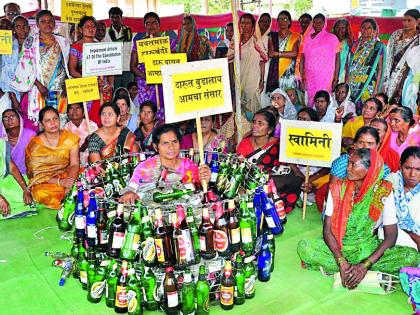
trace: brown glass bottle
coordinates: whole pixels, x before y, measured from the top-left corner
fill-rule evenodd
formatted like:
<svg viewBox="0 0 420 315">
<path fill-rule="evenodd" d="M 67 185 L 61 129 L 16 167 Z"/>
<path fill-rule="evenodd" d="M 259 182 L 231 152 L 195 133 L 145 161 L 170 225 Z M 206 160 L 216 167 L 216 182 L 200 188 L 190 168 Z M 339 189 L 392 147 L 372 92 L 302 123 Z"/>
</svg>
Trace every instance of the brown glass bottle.
<svg viewBox="0 0 420 315">
<path fill-rule="evenodd" d="M 200 243 L 200 255 L 205 259 L 211 259 L 216 256 L 216 252 L 214 246 L 214 233 L 213 224 L 211 223 L 208 208 L 202 208 L 202 221 L 200 225 L 198 233 L 199 233 Z"/>
<path fill-rule="evenodd" d="M 119 258 L 120 253 L 122 245 L 124 240 L 126 227 L 126 223 L 124 220 L 124 204 L 118 204 L 117 213 L 113 221 L 110 226 L 109 231 L 108 247 L 107 254 L 110 257 L 115 258 Z"/>
<path fill-rule="evenodd" d="M 228 205 L 229 225 L 229 239 L 230 243 L 231 253 L 235 253 L 239 251 L 240 250 L 241 242 L 241 236 L 240 231 L 239 220 L 237 216 L 237 211 L 235 207 L 235 203 L 234 200 L 229 200 Z"/>
<path fill-rule="evenodd" d="M 177 259 L 176 268 L 182 269 L 194 263 L 195 259 L 192 235 L 189 227 L 187 223 L 184 209 L 182 205 L 178 205 L 176 209 L 177 224 L 174 233 L 174 238 L 176 238 L 176 245 Z"/>
<path fill-rule="evenodd" d="M 107 247 L 108 243 L 108 239 L 107 220 L 107 214 L 104 207 L 104 201 L 100 200 L 98 203 L 98 212 L 96 225 L 97 227 L 97 239 L 98 241 L 96 249 L 100 252 L 106 252 Z"/>
<path fill-rule="evenodd" d="M 163 285 L 164 285 L 164 309 L 166 314 L 172 315 L 179 314 L 179 296 L 177 287 L 177 283 L 174 275 L 172 267 L 167 267 L 165 270 L 166 273 Z"/>
<path fill-rule="evenodd" d="M 233 275 L 232 270 L 231 261 L 226 259 L 224 271 L 221 279 L 220 296 L 220 304 L 223 310 L 229 310 L 233 308 L 234 304 L 234 295 L 235 279 Z"/>
<path fill-rule="evenodd" d="M 224 213 L 223 204 L 222 202 L 216 202 L 215 207 L 216 214 L 214 228 L 214 246 L 218 253 L 223 257 L 230 257 L 230 251 L 229 230 L 228 226 L 229 224 L 227 214 L 228 213 Z"/>
<path fill-rule="evenodd" d="M 128 264 L 127 261 L 123 260 L 122 263 L 120 274 L 120 276 L 117 283 L 116 291 L 115 304 L 115 308 L 114 308 L 116 313 L 127 313 L 128 309 L 127 283 Z"/>
<path fill-rule="evenodd" d="M 155 241 L 156 253 L 159 267 L 166 267 L 174 265 L 174 253 L 171 238 L 163 222 L 162 214 L 159 208 L 155 210 L 155 214 L 157 225 L 155 233 Z"/>
</svg>

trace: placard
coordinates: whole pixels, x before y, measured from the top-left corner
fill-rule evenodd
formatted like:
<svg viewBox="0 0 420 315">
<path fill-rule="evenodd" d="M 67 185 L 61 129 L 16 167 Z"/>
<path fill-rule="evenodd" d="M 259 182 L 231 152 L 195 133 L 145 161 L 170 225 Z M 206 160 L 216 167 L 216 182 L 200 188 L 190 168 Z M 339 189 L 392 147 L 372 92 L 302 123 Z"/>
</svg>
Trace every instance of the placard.
<svg viewBox="0 0 420 315">
<path fill-rule="evenodd" d="M 87 43 L 83 44 L 82 76 L 85 77 L 91 76 L 110 75 L 121 75 L 123 70 L 123 64 L 122 60 L 123 56 L 123 49 L 122 51 L 123 43 L 121 42 L 100 42 L 96 43 Z"/>
<path fill-rule="evenodd" d="M 0 56 L 1 54 L 5 54 L 9 55 L 12 54 L 12 46 L 13 42 L 12 31 L 8 30 L 0 30 Z"/>
<path fill-rule="evenodd" d="M 330 167 L 333 161 L 340 156 L 341 144 L 342 124 L 332 123 L 325 123 L 309 121 L 285 120 L 281 120 L 280 153 L 279 160 L 282 162 L 322 167 Z"/>
<path fill-rule="evenodd" d="M 145 39 L 136 41 L 138 58 L 139 62 L 140 63 L 144 63 L 143 55 L 147 55 L 166 54 L 171 54 L 170 44 L 170 40 L 169 36 L 164 36 L 166 37 L 158 37 Z"/>
<path fill-rule="evenodd" d="M 69 79 L 65 80 L 66 87 L 68 100 L 68 104 L 91 101 L 93 100 L 97 100 L 100 98 L 98 85 L 98 81 L 97 77 L 87 77 L 85 78 Z"/>
<path fill-rule="evenodd" d="M 175 53 L 177 54 L 154 55 L 144 55 L 144 59 L 146 75 L 146 80 L 147 84 L 162 84 L 161 66 L 165 65 L 178 64 L 187 62 L 187 57 L 185 53 Z"/>
<path fill-rule="evenodd" d="M 161 67 L 163 82 L 163 88 L 165 104 L 165 116 L 166 122 L 171 123 L 206 116 L 224 113 L 232 111 L 232 105 L 227 58 L 201 61 L 172 65 L 165 65 Z"/>
<path fill-rule="evenodd" d="M 84 16 L 93 16 L 93 3 L 91 2 L 74 1 L 68 0 L 61 0 L 61 21 L 69 23 L 79 23 L 80 19 Z"/>
</svg>

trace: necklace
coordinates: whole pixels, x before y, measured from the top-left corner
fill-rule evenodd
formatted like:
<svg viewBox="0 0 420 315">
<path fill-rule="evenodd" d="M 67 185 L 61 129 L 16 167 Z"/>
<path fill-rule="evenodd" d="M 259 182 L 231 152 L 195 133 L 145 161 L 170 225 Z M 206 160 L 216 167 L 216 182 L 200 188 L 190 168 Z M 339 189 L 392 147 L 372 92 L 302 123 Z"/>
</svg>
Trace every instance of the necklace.
<svg viewBox="0 0 420 315">
<path fill-rule="evenodd" d="M 56 142 L 55 145 L 52 144 L 48 138 L 46 134 L 44 134 L 45 138 L 48 143 L 48 145 L 52 147 L 56 147 L 58 143 L 59 139 L 61 135 L 61 131 L 59 131 L 58 138 L 54 141 Z"/>
</svg>

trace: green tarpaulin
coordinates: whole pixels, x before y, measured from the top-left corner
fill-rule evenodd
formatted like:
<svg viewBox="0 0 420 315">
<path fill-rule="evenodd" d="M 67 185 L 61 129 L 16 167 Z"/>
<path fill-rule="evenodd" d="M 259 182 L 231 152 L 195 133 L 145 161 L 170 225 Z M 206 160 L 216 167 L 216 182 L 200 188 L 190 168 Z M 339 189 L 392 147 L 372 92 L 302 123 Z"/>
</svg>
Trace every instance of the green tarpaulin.
<svg viewBox="0 0 420 315">
<path fill-rule="evenodd" d="M 4 220 L 0 222 L 0 260 L 7 260 L 0 263 L 0 315 L 15 314 L 58 314 L 62 315 L 71 314 L 115 314 L 113 310 L 106 307 L 104 300 L 97 304 L 90 304 L 86 298 L 86 291 L 82 290 L 80 283 L 71 277 L 62 288 L 58 286 L 61 269 L 51 267 L 52 259 L 44 256 L 44 251 L 70 251 L 71 242 L 60 239 L 61 234 L 56 227 L 55 211 L 41 209 L 38 216 L 14 220 Z M 331 291 L 332 279 L 324 277 L 318 272 L 304 270 L 300 266 L 300 261 L 296 251 L 296 245 L 299 239 L 321 237 L 321 225 L 320 216 L 313 206 L 308 208 L 306 221 L 301 221 L 301 209 L 296 209 L 288 218 L 284 234 L 276 239 L 275 270 L 269 283 L 257 283 L 256 297 L 240 306 L 236 306 L 230 311 L 224 311 L 217 305 L 211 305 L 210 314 L 256 314 L 260 315 L 277 314 L 341 314 L 376 314 L 411 314 L 411 307 L 407 302 L 407 297 L 400 288 L 395 293 L 385 296 L 380 296 L 354 292 L 338 293 Z M 33 233 L 43 228 L 51 226 L 55 228 L 45 230 L 37 235 L 43 239 L 36 238 Z M 146 315 L 154 312 L 145 312 Z"/>
</svg>

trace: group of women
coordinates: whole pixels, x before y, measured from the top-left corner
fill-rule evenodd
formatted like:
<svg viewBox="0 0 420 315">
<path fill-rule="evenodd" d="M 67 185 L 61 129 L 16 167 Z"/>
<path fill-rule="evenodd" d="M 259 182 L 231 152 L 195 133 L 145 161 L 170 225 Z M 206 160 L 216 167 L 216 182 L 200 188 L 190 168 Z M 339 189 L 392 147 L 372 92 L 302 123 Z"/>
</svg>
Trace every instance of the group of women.
<svg viewBox="0 0 420 315">
<path fill-rule="evenodd" d="M 235 143 L 216 131 L 218 117 L 210 116 L 200 118 L 205 151 L 235 152 L 270 174 L 289 214 L 297 205 L 303 191 L 313 197 L 324 217 L 323 240 L 302 240 L 297 247 L 304 267 L 340 273 L 343 286 L 353 289 L 362 281 L 369 269 L 396 274 L 403 266 L 417 266 L 420 261 L 420 221 L 418 211 L 420 192 L 420 125 L 415 116 L 418 87 L 416 64 L 420 45 L 417 26 L 420 16 L 418 10 L 408 10 L 403 19 L 403 29 L 392 34 L 387 48 L 378 39 L 378 26 L 370 17 L 361 23 L 361 37 L 354 43 L 348 21 L 339 19 L 329 34 L 325 17 L 321 14 L 316 15 L 309 26 L 305 22 L 310 16 L 301 17 L 301 24 L 306 27 L 300 35 L 290 31 L 291 17 L 289 12 L 283 11 L 277 16 L 278 32 L 271 32 L 271 16 L 262 14 L 257 22 L 252 14 L 241 15 L 240 22 L 241 102 L 251 126 L 235 149 Z M 83 104 L 68 104 L 67 109 L 67 122 L 64 126 L 60 120 L 65 116 L 62 105 L 65 99 L 64 79 L 82 76 L 83 43 L 94 43 L 97 21 L 92 17 L 83 17 L 79 24 L 83 37 L 70 47 L 67 41 L 53 33 L 55 22 L 51 12 L 42 10 L 36 16 L 39 33 L 29 35 L 28 20 L 19 16 L 13 20 L 15 54 L 2 58 L 0 98 L 7 93 L 11 108 L 3 111 L 0 139 L 0 176 L 14 175 L 10 183 L 1 187 L 0 210 L 6 217 L 19 207 L 31 213 L 33 201 L 58 210 L 64 197 L 76 181 L 81 165 L 128 153 L 143 151 L 156 152 L 153 156 L 139 164 L 120 200 L 124 202 L 133 202 L 139 198 L 137 192 L 140 185 L 160 179 L 160 172 L 164 169 L 179 175 L 178 181 L 199 184 L 210 179 L 210 168 L 179 156 L 182 149 L 198 149 L 197 131 L 188 132 L 180 125 L 164 124 L 164 111 L 162 89 L 146 85 L 144 64 L 139 63 L 135 44 L 131 56 L 131 70 L 137 80 L 133 87 L 112 91 L 113 76 L 99 76 L 98 80 L 102 99 L 87 104 L 90 120 L 84 119 Z M 285 119 L 343 124 L 342 155 L 332 163 L 332 168 L 310 167 L 309 182 L 305 182 L 304 166 L 279 163 L 281 121 Z M 207 40 L 198 34 L 194 19 L 186 15 L 178 41 L 171 40 L 171 50 L 186 53 L 189 61 L 214 58 Z M 151 11 L 143 17 L 147 37 L 161 36 L 159 16 Z M 35 134 L 33 120 L 39 123 L 40 131 Z M 17 198 L 15 192 L 20 189 L 24 196 Z M 143 38 L 139 33 L 132 41 Z M 233 44 L 233 37 L 229 42 L 229 50 Z"/>
</svg>

